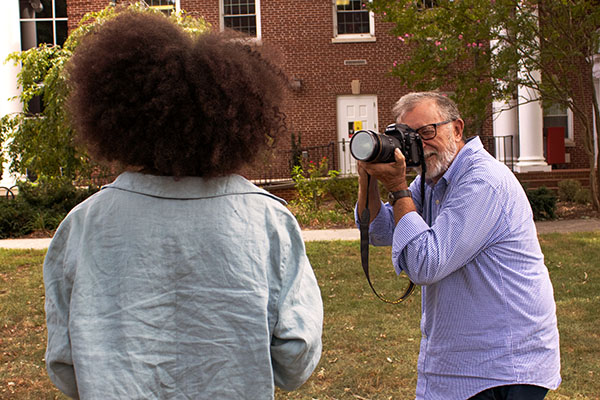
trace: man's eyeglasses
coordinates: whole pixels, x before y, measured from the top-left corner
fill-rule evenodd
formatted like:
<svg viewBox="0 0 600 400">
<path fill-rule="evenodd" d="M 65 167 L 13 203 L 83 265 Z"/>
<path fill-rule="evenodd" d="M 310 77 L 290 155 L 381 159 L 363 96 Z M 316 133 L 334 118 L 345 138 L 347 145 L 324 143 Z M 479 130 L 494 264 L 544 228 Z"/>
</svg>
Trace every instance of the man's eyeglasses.
<svg viewBox="0 0 600 400">
<path fill-rule="evenodd" d="M 415 130 L 420 136 L 423 140 L 430 140 L 436 137 L 437 133 L 437 127 L 454 121 L 457 119 L 455 118 L 436 123 L 425 125 Z"/>
</svg>

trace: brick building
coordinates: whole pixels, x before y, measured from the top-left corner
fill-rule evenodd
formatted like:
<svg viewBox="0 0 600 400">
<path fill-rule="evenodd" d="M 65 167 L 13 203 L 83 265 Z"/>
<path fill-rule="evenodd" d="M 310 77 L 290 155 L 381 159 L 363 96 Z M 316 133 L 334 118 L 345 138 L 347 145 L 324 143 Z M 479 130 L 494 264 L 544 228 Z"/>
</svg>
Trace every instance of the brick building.
<svg viewBox="0 0 600 400">
<path fill-rule="evenodd" d="M 325 155 L 330 161 L 330 167 L 351 174 L 355 169 L 347 147 L 352 130 L 361 128 L 382 131 L 387 124 L 392 122 L 391 109 L 395 101 L 409 90 L 388 74 L 395 60 L 401 62 L 404 56 L 401 43 L 389 33 L 391 26 L 366 9 L 360 0 L 315 0 L 302 2 L 287 0 L 146 0 L 149 5 L 158 7 L 164 11 L 181 10 L 205 18 L 216 30 L 229 27 L 246 32 L 263 42 L 272 45 L 281 51 L 283 68 L 290 77 L 291 95 L 285 108 L 291 133 L 278 144 L 275 158 L 267 160 L 247 175 L 253 178 L 288 178 L 293 135 L 300 138 L 305 157 L 318 161 Z M 500 116 L 486 125 L 482 138 L 488 150 L 512 166 L 515 172 L 547 172 L 553 169 L 588 169 L 588 161 L 578 134 L 579 127 L 568 111 L 557 109 L 543 111 L 537 103 L 502 112 Z M 38 26 L 38 42 L 60 43 L 66 36 L 65 26 L 72 30 L 86 12 L 100 10 L 109 4 L 110 0 L 5 0 L 1 7 L 2 30 L 12 39 L 0 55 L 33 45 L 25 32 L 29 27 Z M 562 138 L 556 139 L 556 129 L 552 129 L 551 153 L 563 152 L 555 165 L 546 163 L 546 139 L 548 128 L 558 128 Z M 4 82 L 15 83 L 13 70 L 3 69 L 0 75 Z M 53 27 L 52 36 L 39 34 L 42 23 Z M 590 102 L 591 93 L 582 93 L 581 102 Z M 600 73 L 592 87 L 600 93 Z M 2 102 L 2 116 L 10 108 Z M 502 109 L 502 104 L 489 104 L 493 108 Z M 2 100 L 6 98 L 3 85 Z M 41 2 L 43 11 L 37 11 Z"/>
</svg>

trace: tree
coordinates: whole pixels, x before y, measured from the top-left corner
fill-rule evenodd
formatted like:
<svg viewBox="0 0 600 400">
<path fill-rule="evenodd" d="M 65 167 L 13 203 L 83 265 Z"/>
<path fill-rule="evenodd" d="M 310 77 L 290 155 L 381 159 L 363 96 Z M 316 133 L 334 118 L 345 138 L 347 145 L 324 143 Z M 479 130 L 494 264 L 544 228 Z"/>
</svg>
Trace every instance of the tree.
<svg viewBox="0 0 600 400">
<path fill-rule="evenodd" d="M 593 85 L 592 67 L 594 55 L 599 52 L 600 34 L 600 10 L 597 0 L 437 0 L 434 7 L 425 7 L 423 1 L 407 0 L 373 0 L 371 7 L 386 20 L 394 23 L 393 32 L 406 50 L 404 58 L 394 63 L 392 74 L 399 77 L 406 86 L 421 90 L 441 89 L 449 91 L 476 133 L 480 133 L 486 119 L 491 117 L 490 101 L 517 99 L 517 87 L 533 88 L 539 96 L 519 101 L 543 101 L 543 105 L 558 105 L 571 110 L 582 127 L 582 139 L 590 167 L 590 183 L 594 209 L 600 210 L 600 179 L 596 165 L 600 165 L 600 155 L 594 152 L 594 142 L 600 149 L 600 124 L 596 124 L 597 137 L 594 141 L 594 119 L 600 122 L 598 100 Z M 591 93 L 592 98 L 581 100 L 582 93 Z"/>
<path fill-rule="evenodd" d="M 100 168 L 89 159 L 85 151 L 73 142 L 74 132 L 70 125 L 65 104 L 69 91 L 65 74 L 65 65 L 84 36 L 101 26 L 104 22 L 117 14 L 119 8 L 111 5 L 100 11 L 86 14 L 66 40 L 63 46 L 56 46 L 41 44 L 37 47 L 21 52 L 12 53 L 7 60 L 21 65 L 21 70 L 17 77 L 18 83 L 22 90 L 18 100 L 23 104 L 23 112 L 3 116 L 0 123 L 0 161 L 9 158 L 11 172 L 19 174 L 33 173 L 40 177 L 73 179 L 89 177 L 92 172 Z M 181 12 L 168 16 L 192 35 L 202 34 L 209 29 L 208 22 Z M 140 2 L 126 7 L 137 12 L 161 12 Z M 30 113 L 29 104 L 34 98 L 40 98 L 43 106 L 40 113 Z"/>
</svg>

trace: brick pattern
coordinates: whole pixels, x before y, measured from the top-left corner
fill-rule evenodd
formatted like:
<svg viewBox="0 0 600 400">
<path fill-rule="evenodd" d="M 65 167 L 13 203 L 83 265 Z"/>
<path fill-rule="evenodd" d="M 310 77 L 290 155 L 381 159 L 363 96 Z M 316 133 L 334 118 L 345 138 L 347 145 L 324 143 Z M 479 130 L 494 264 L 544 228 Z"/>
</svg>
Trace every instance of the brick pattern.
<svg viewBox="0 0 600 400">
<path fill-rule="evenodd" d="M 526 184 L 529 189 L 535 189 L 543 186 L 554 191 L 558 189 L 558 184 L 560 181 L 570 179 L 578 181 L 582 184 L 582 187 L 589 188 L 590 184 L 589 176 L 590 170 L 585 168 L 581 169 L 555 170 L 548 172 L 539 172 L 517 173 L 515 174 L 519 181 Z"/>
<path fill-rule="evenodd" d="M 375 17 L 375 42 L 347 43 L 332 43 L 334 18 L 331 0 L 294 1 L 290 0 L 260 0 L 262 41 L 280 49 L 283 69 L 289 76 L 302 80 L 302 88 L 292 91 L 285 107 L 290 131 L 301 134 L 303 147 L 324 145 L 337 140 L 336 104 L 338 95 L 351 95 L 351 80 L 361 80 L 361 94 L 377 95 L 379 127 L 392 122 L 391 109 L 395 101 L 410 90 L 401 85 L 398 79 L 388 75 L 394 61 L 402 62 L 407 56 L 402 43 L 389 33 L 392 26 Z M 203 17 L 219 30 L 219 0 L 181 0 L 181 8 L 194 15 Z M 106 0 L 68 0 L 69 26 L 74 27 L 78 20 L 87 11 L 100 9 L 107 4 Z M 588 163 L 581 141 L 581 126 L 575 121 L 575 135 L 576 147 L 566 149 L 571 155 L 571 161 L 567 168 L 586 168 Z M 246 171 L 247 176 L 257 178 L 265 168 L 276 169 L 284 175 L 289 173 L 289 162 L 281 155 L 276 159 L 267 160 L 258 168 Z M 291 137 L 284 137 L 279 141 L 277 154 L 283 154 L 291 148 Z M 588 102 L 591 97 L 592 84 L 580 94 L 583 101 Z M 367 65 L 344 65 L 344 60 L 367 60 Z M 490 118 L 483 131 L 484 136 L 492 136 L 492 124 Z"/>
</svg>

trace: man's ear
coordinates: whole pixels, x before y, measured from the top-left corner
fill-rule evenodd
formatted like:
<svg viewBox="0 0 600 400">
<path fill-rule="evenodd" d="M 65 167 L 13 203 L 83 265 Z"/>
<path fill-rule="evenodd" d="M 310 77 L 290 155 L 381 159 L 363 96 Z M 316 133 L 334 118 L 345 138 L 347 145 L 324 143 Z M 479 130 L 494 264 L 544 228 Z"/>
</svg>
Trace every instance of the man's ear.
<svg viewBox="0 0 600 400">
<path fill-rule="evenodd" d="M 458 139 L 462 140 L 463 136 L 464 125 L 464 121 L 463 120 L 459 118 L 460 119 L 455 120 L 453 125 L 454 129 L 454 136 Z"/>
</svg>

